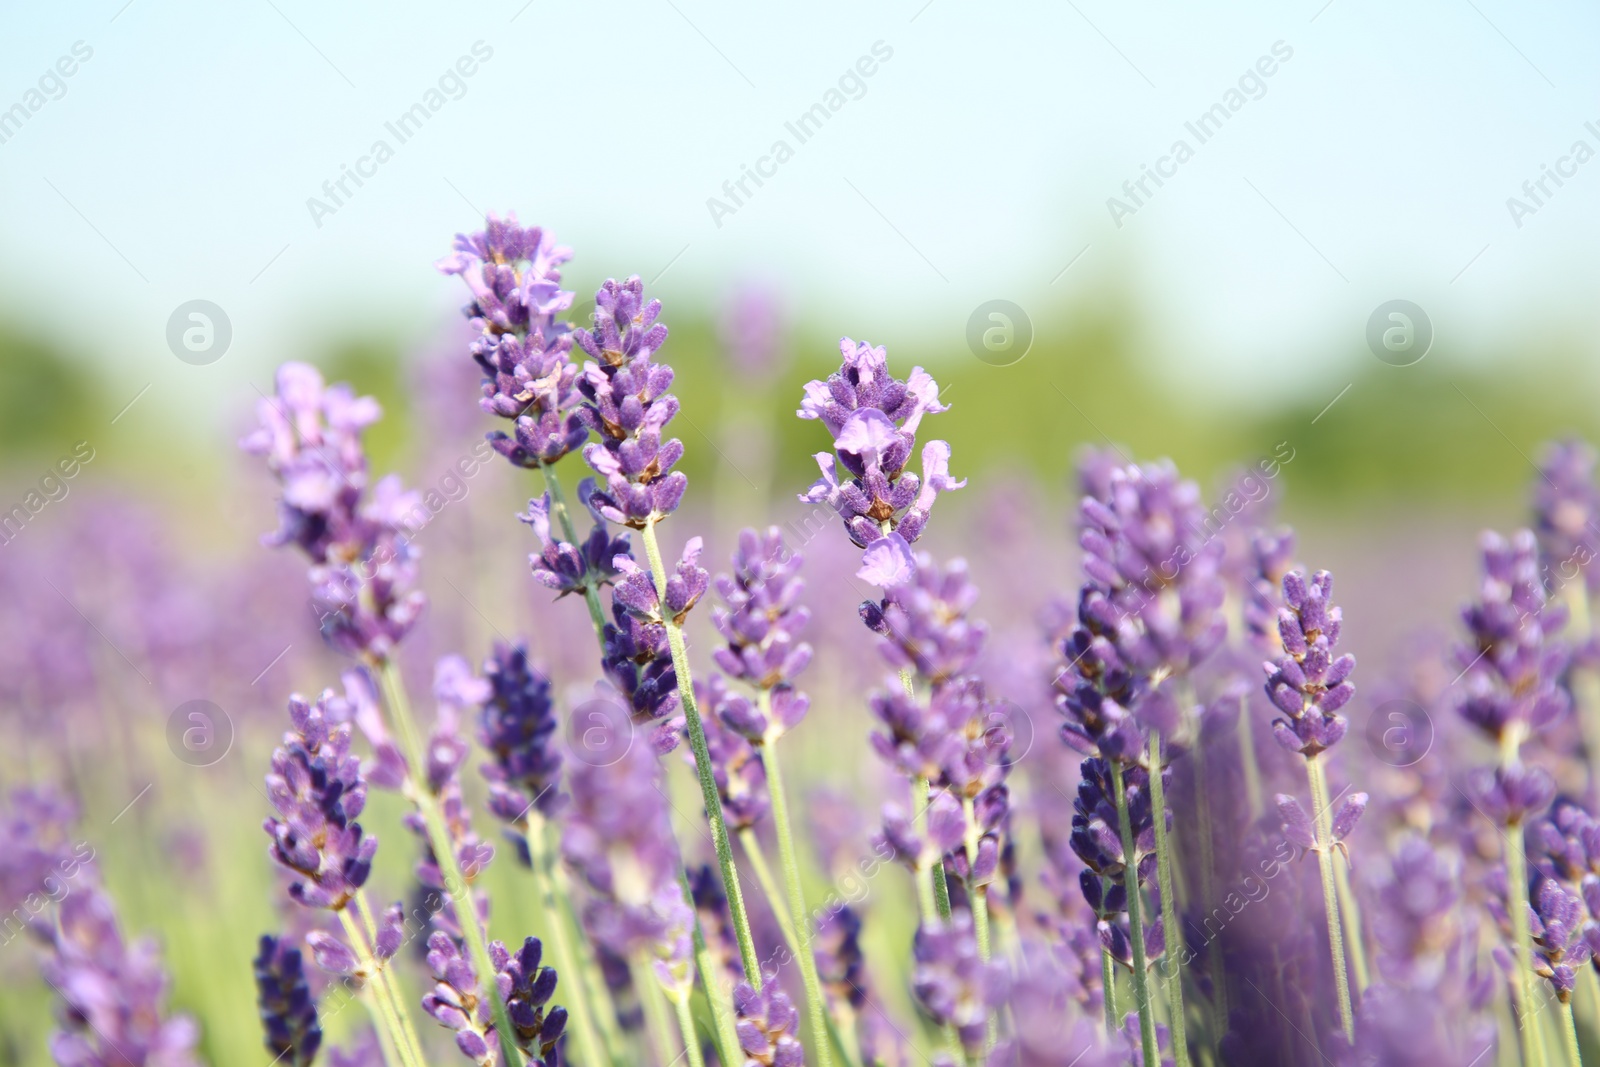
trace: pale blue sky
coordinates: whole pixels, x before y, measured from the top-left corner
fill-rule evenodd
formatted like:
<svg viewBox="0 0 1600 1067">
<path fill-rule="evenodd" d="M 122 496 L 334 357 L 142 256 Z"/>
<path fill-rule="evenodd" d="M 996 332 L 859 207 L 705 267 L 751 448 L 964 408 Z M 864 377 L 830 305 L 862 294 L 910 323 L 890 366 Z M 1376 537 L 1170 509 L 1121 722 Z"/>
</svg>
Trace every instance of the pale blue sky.
<svg viewBox="0 0 1600 1067">
<path fill-rule="evenodd" d="M 1583 137 L 1600 112 L 1594 52 L 1600 15 L 1576 2 L 1530 8 L 1500 0 L 1229 4 L 1220 13 L 1178 4 L 821 2 L 784 8 L 694 0 L 607 3 L 315 4 L 297 0 L 6 5 L 0 15 L 0 110 L 16 102 L 80 40 L 94 55 L 0 149 L 0 308 L 39 330 L 59 331 L 106 359 L 109 390 L 153 389 L 130 419 L 177 418 L 197 396 L 233 401 L 275 361 L 378 324 L 419 331 L 461 303 L 459 288 L 430 269 L 477 208 L 511 209 L 549 226 L 578 253 L 569 278 L 641 272 L 667 301 L 705 300 L 751 273 L 788 285 L 809 327 L 910 348 L 959 348 L 969 312 L 988 298 L 1012 299 L 1040 320 L 1065 316 L 1117 278 L 1142 301 L 1146 346 L 1186 383 L 1221 391 L 1319 389 L 1343 375 L 1372 307 L 1401 296 L 1427 308 L 1452 359 L 1544 329 L 1594 333 L 1600 160 L 1582 167 L 1518 230 L 1504 202 Z M 1119 229 L 1105 205 L 1281 40 L 1294 55 Z M 212 368 L 180 364 L 163 342 L 169 312 L 194 297 L 219 303 L 233 321 L 233 348 Z M 801 145 L 785 129 L 877 44 L 893 52 L 816 136 Z M 493 53 L 404 145 L 384 129 L 480 42 Z M 705 203 L 781 137 L 796 151 L 720 228 Z M 396 152 L 317 227 L 305 202 L 383 137 Z"/>
</svg>

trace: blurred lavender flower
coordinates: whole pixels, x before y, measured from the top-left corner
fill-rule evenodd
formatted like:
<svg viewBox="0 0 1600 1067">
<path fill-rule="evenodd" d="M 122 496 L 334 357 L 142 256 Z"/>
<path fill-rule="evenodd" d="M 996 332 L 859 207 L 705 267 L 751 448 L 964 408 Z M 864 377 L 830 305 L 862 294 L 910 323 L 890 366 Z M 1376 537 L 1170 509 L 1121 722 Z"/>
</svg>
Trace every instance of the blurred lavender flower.
<svg viewBox="0 0 1600 1067">
<path fill-rule="evenodd" d="M 547 817 L 556 813 L 563 799 L 558 787 L 562 759 L 555 743 L 557 730 L 549 679 L 530 665 L 525 643 L 508 644 L 496 641 L 492 657 L 484 662 L 483 673 L 491 691 L 479 717 L 479 741 L 493 758 L 481 770 L 490 784 L 489 809 L 499 818 L 515 825 L 523 822 L 531 807 Z"/>
<path fill-rule="evenodd" d="M 485 375 L 481 407 L 487 413 L 514 420 L 514 437 L 498 431 L 488 435 L 496 450 L 520 468 L 553 463 L 585 442 L 589 432 L 576 414 L 580 401 L 575 384 L 580 371 L 569 355 L 573 340 L 569 326 L 555 317 L 570 307 L 574 293 L 560 289 L 560 266 L 571 258 L 571 249 L 556 245 L 552 235 L 538 227 L 521 227 L 513 212 L 503 220 L 490 213 L 485 231 L 455 237 L 455 251 L 435 264 L 442 273 L 460 275 L 474 298 L 464 311 L 477 335 L 468 349 Z"/>
<path fill-rule="evenodd" d="M 91 882 L 95 879 L 94 850 L 86 841 L 75 844 L 72 835 L 79 818 L 75 804 L 64 794 L 52 786 L 18 787 L 9 793 L 7 806 L 0 814 L 0 916 L 0 927 L 8 942 L 16 932 L 12 925 L 21 923 L 20 913 L 41 911 L 44 898 L 56 899 L 70 890 L 66 884 L 83 873 Z"/>
<path fill-rule="evenodd" d="M 864 602 L 859 609 L 865 625 L 883 638 L 879 647 L 883 657 L 893 669 L 911 669 L 936 686 L 969 671 L 981 651 L 988 632 L 987 624 L 968 617 L 978 597 L 978 588 L 971 582 L 965 560 L 956 559 L 941 569 L 928 553 L 918 554 L 911 575 L 903 582 L 888 589 L 880 603 Z"/>
<path fill-rule="evenodd" d="M 862 925 L 860 917 L 849 904 L 840 902 L 824 908 L 817 918 L 815 935 L 812 941 L 819 977 L 832 1005 L 847 1006 L 853 1011 L 859 1011 L 866 1000 L 864 962 L 860 936 Z"/>
<path fill-rule="evenodd" d="M 797 1009 L 775 980 L 770 980 L 758 991 L 747 983 L 739 983 L 733 994 L 738 1040 L 746 1058 L 745 1065 L 758 1064 L 762 1067 L 802 1067 L 804 1060 L 803 1048 L 797 1036 L 800 1021 Z"/>
<path fill-rule="evenodd" d="M 1285 574 L 1282 587 L 1286 606 L 1279 612 L 1278 627 L 1284 653 L 1276 662 L 1263 665 L 1267 673 L 1266 690 L 1275 707 L 1287 717 L 1273 722 L 1274 735 L 1286 749 L 1311 758 L 1339 742 L 1347 731 L 1348 721 L 1338 712 L 1354 694 L 1354 686 L 1348 679 L 1356 663 L 1349 653 L 1334 658 L 1332 650 L 1339 640 L 1343 611 L 1330 603 L 1332 575 L 1319 570 L 1308 585 L 1298 571 Z"/>
<path fill-rule="evenodd" d="M 1535 482 L 1534 509 L 1541 575 L 1550 594 L 1581 575 L 1590 594 L 1600 592 L 1600 566 L 1593 565 L 1600 554 L 1600 490 L 1595 483 L 1596 455 L 1594 448 L 1580 439 L 1568 439 L 1549 445 L 1540 465 L 1541 478 Z"/>
<path fill-rule="evenodd" d="M 1555 879 L 1540 876 L 1530 897 L 1531 925 L 1536 957 L 1535 971 L 1548 980 L 1558 999 L 1564 1004 L 1569 1001 L 1577 980 L 1577 972 L 1590 957 L 1591 949 L 1584 935 L 1585 905 L 1578 895 L 1570 893 Z"/>
<path fill-rule="evenodd" d="M 1531 734 L 1540 733 L 1566 714 L 1571 698 L 1559 682 L 1568 662 L 1569 649 L 1555 637 L 1564 628 L 1568 614 L 1564 606 L 1548 600 L 1538 563 L 1536 538 L 1530 531 L 1522 530 L 1508 542 L 1492 532 L 1482 536 L 1483 576 L 1478 599 L 1461 612 L 1471 643 L 1457 647 L 1456 656 L 1465 694 L 1457 705 L 1462 716 L 1494 741 L 1516 747 Z"/>
<path fill-rule="evenodd" d="M 294 728 L 272 755 L 272 771 L 266 777 L 267 794 L 279 817 L 266 819 L 263 827 L 273 840 L 269 855 L 294 876 L 289 895 L 302 906 L 340 911 L 368 879 L 378 839 L 365 835 L 356 819 L 364 808 L 367 789 L 359 759 L 350 752 L 351 724 L 331 725 L 327 711 L 335 696 L 327 690 L 313 706 L 297 695 L 290 698 L 289 711 Z"/>
<path fill-rule="evenodd" d="M 300 950 L 284 939 L 264 934 L 260 941 L 260 952 L 254 963 L 260 1015 L 265 1033 L 266 1050 L 274 1054 L 274 1061 L 292 1067 L 311 1067 L 321 1046 L 322 1036 L 316 1005 L 307 981 Z"/>
<path fill-rule="evenodd" d="M 948 920 L 928 919 L 919 927 L 913 944 L 914 964 L 912 983 L 917 1002 L 938 1025 L 953 1027 L 968 1058 L 980 1057 L 984 1049 L 986 1030 L 993 1014 L 1004 1003 L 1008 990 L 1004 965 L 981 959 L 969 913 L 957 910 Z"/>
<path fill-rule="evenodd" d="M 712 610 L 712 621 L 728 645 L 712 652 L 716 664 L 730 679 L 743 681 L 756 688 L 770 689 L 792 680 L 811 662 L 812 647 L 798 637 L 810 620 L 810 611 L 798 601 L 806 585 L 799 575 L 804 558 L 787 550 L 780 529 L 770 526 L 764 534 L 748 528 L 741 531 L 732 559 L 733 573 L 718 575 L 715 586 L 725 606 Z"/>
<path fill-rule="evenodd" d="M 373 1027 L 367 1027 L 344 1048 L 329 1046 L 328 1051 L 328 1067 L 386 1067 L 380 1042 Z"/>
<path fill-rule="evenodd" d="M 325 387 L 321 374 L 310 365 L 290 362 L 278 368 L 276 395 L 257 404 L 261 428 L 240 442 L 244 451 L 266 457 L 268 468 L 282 485 L 279 531 L 263 539 L 268 546 L 298 545 L 313 563 L 309 574 L 325 640 L 341 652 L 382 660 L 409 631 L 425 606 L 425 596 L 414 588 L 417 552 L 409 539 L 419 504 L 416 494 L 405 491 L 396 475 L 384 478 L 367 495 L 367 462 L 361 435 L 382 413 L 372 397 L 356 398 L 347 385 Z"/>
<path fill-rule="evenodd" d="M 938 493 L 963 487 L 967 483 L 949 475 L 950 446 L 945 441 L 929 441 L 922 450 L 922 477 L 906 471 L 922 416 L 949 410 L 939 402 L 939 386 L 921 367 L 914 367 L 904 382 L 889 375 L 885 348 L 841 339 L 842 366 L 825 381 L 807 382 L 798 417 L 821 421 L 833 439 L 835 451 L 815 454 L 822 476 L 800 499 L 808 503 L 826 503 L 840 516 L 853 542 L 864 549 L 881 539 L 892 539 L 890 548 L 908 558 L 903 547 L 918 540 Z M 863 570 L 882 577 L 881 566 L 869 565 Z M 835 462 L 842 466 L 847 480 L 841 482 Z"/>
<path fill-rule="evenodd" d="M 642 281 L 635 275 L 622 284 L 609 278 L 596 294 L 592 329 L 577 329 L 576 342 L 590 358 L 577 385 L 584 401 L 579 413 L 587 427 L 599 436 L 599 443 L 584 447 L 585 459 L 607 485 L 594 495 L 595 506 L 610 521 L 637 529 L 676 510 L 687 486 L 684 473 L 671 470 L 684 453 L 680 439 L 661 440 L 663 432 L 678 410 L 677 398 L 666 392 L 673 380 L 673 369 L 650 359 L 667 338 L 667 326 L 656 322 L 661 308 L 659 299 L 645 303 Z"/>
<path fill-rule="evenodd" d="M 736 290 L 724 308 L 718 324 L 720 345 L 733 368 L 748 380 L 763 381 L 782 370 L 787 361 L 785 338 L 787 324 L 777 290 L 757 285 L 745 285 Z"/>
<path fill-rule="evenodd" d="M 748 701 L 729 692 L 721 676 L 714 673 L 695 683 L 697 703 L 709 713 L 703 717 L 702 724 L 714 777 L 728 826 L 736 832 L 753 826 L 768 813 L 770 801 L 763 758 L 748 735 L 729 727 L 728 722 L 748 722 L 753 710 Z M 729 706 L 736 703 L 739 709 L 730 711 Z M 688 758 L 692 767 L 694 757 L 689 753 Z"/>
<path fill-rule="evenodd" d="M 156 946 L 148 941 L 125 944 L 111 902 L 101 891 L 92 888 L 63 898 L 53 924 L 38 923 L 35 929 L 47 944 L 50 953 L 41 963 L 41 973 L 61 998 L 58 1016 L 62 1028 L 51 1036 L 49 1046 L 56 1063 L 70 1067 L 198 1067 L 194 1049 L 200 1035 L 197 1026 L 187 1015 L 167 1016 L 165 1005 L 168 983 Z"/>
</svg>

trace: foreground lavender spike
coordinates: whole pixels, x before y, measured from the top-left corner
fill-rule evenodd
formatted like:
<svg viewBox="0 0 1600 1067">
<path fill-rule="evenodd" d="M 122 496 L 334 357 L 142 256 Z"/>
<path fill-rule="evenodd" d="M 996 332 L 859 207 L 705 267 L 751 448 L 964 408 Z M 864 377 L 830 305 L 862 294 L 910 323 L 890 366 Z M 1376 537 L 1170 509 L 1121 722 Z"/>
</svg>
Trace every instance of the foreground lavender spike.
<svg viewBox="0 0 1600 1067">
<path fill-rule="evenodd" d="M 56 1063 L 76 1067 L 198 1067 L 195 1049 L 200 1031 L 187 1015 L 168 1016 L 165 1002 L 169 983 L 153 942 L 124 943 L 110 899 L 96 887 L 71 893 L 61 901 L 53 923 L 36 926 L 50 953 L 41 963 L 41 974 L 61 998 L 60 1029 L 50 1037 L 50 1051 Z"/>
<path fill-rule="evenodd" d="M 1342 628 L 1342 610 L 1330 602 L 1333 578 L 1328 571 L 1319 571 L 1308 584 L 1298 571 L 1286 573 L 1282 583 L 1284 606 L 1279 613 L 1278 629 L 1284 655 L 1265 665 L 1267 694 L 1285 718 L 1274 721 L 1274 735 L 1284 747 L 1304 757 L 1315 818 L 1309 818 L 1292 797 L 1278 797 L 1290 841 L 1318 855 L 1341 1024 L 1347 1040 L 1354 1043 L 1354 1019 L 1333 854 L 1365 808 L 1367 794 L 1352 794 L 1336 816 L 1331 812 L 1323 754 L 1345 736 L 1348 721 L 1338 712 L 1355 693 L 1349 677 L 1355 666 L 1354 656 L 1332 654 Z"/>
<path fill-rule="evenodd" d="M 910 557 L 907 546 L 919 538 L 938 493 L 961 488 L 967 483 L 949 475 L 950 446 L 942 440 L 929 441 L 922 450 L 922 477 L 906 471 L 922 416 L 949 410 L 939 402 L 939 385 L 920 367 L 914 367 L 905 381 L 890 375 L 885 347 L 842 338 L 842 367 L 825 381 L 807 382 L 798 417 L 822 422 L 833 439 L 834 451 L 815 454 L 822 477 L 799 499 L 809 503 L 825 503 L 836 511 L 855 545 L 870 550 L 864 557 L 862 576 L 871 580 L 903 570 Z M 891 571 L 890 561 L 900 561 Z M 882 539 L 886 544 L 871 548 Z"/>
<path fill-rule="evenodd" d="M 803 1048 L 796 1034 L 799 1027 L 799 1014 L 790 1000 L 773 981 L 768 983 L 759 992 L 748 983 L 742 982 L 734 990 L 733 1001 L 737 1019 L 736 1029 L 741 1049 L 746 1057 L 746 1067 L 756 1063 L 764 1067 L 802 1067 L 804 1060 Z"/>
<path fill-rule="evenodd" d="M 993 1013 L 1003 1004 L 1007 990 L 1006 974 L 1002 965 L 980 958 L 970 914 L 956 910 L 948 920 L 930 919 L 920 925 L 914 943 L 914 969 L 911 983 L 918 1002 L 937 1024 L 953 1028 L 969 1061 L 979 1057 L 984 1053 L 986 1034 Z"/>
<path fill-rule="evenodd" d="M 482 667 L 490 691 L 480 713 L 478 738 L 492 758 L 482 772 L 490 784 L 489 809 L 499 818 L 515 825 L 524 821 L 532 809 L 547 817 L 557 812 L 563 799 L 559 789 L 561 758 L 556 742 L 558 726 L 554 713 L 550 681 L 530 665 L 526 644 L 496 641 L 492 655 Z"/>
<path fill-rule="evenodd" d="M 275 1061 L 291 1067 L 311 1067 L 321 1046 L 322 1036 L 316 1005 L 307 982 L 300 949 L 280 938 L 264 934 L 260 941 L 260 952 L 254 963 L 260 1013 L 265 1034 L 267 1050 L 274 1054 Z"/>
<path fill-rule="evenodd" d="M 1581 578 L 1581 587 L 1591 595 L 1600 593 L 1600 566 L 1594 566 L 1600 554 L 1600 487 L 1596 483 L 1596 450 L 1580 439 L 1566 439 L 1549 445 L 1540 465 L 1541 478 L 1535 483 L 1534 512 L 1541 574 L 1549 594 L 1554 595 Z"/>
<path fill-rule="evenodd" d="M 311 561 L 310 578 L 324 638 L 337 650 L 376 662 L 386 660 L 419 618 L 427 599 L 415 588 L 417 550 L 410 541 L 421 498 L 403 489 L 397 476 L 387 476 L 368 493 L 363 431 L 380 417 L 380 409 L 372 397 L 357 398 L 346 384 L 325 387 L 321 374 L 308 364 L 289 362 L 278 369 L 275 397 L 262 399 L 257 408 L 262 427 L 241 442 L 244 451 L 266 457 L 268 467 L 282 487 L 279 530 L 264 540 L 269 546 L 297 545 Z"/>
</svg>

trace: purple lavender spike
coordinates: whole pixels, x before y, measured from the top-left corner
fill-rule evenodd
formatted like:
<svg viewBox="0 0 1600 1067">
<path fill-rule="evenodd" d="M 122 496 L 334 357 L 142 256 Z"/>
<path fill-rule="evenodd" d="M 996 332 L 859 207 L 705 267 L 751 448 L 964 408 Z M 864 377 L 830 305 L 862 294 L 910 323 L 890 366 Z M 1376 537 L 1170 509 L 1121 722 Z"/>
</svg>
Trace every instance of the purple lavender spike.
<svg viewBox="0 0 1600 1067">
<path fill-rule="evenodd" d="M 322 1035 L 316 1005 L 307 982 L 300 950 L 288 942 L 269 935 L 263 935 L 254 965 L 260 1012 L 267 1050 L 274 1054 L 275 1061 L 293 1067 L 311 1067 L 321 1045 Z"/>
</svg>

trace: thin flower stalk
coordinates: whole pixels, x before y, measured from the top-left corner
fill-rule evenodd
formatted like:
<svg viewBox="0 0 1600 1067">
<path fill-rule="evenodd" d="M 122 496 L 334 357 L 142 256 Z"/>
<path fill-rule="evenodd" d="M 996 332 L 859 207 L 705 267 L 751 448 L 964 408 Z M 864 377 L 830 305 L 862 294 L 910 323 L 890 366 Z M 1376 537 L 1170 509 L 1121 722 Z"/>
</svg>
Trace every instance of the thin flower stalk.
<svg viewBox="0 0 1600 1067">
<path fill-rule="evenodd" d="M 595 1006 L 590 1000 L 588 986 L 582 979 L 565 915 L 561 913 L 554 881 L 554 850 L 548 844 L 546 819 L 534 812 L 529 812 L 524 835 L 546 925 L 560 974 L 572 978 L 568 984 L 567 1005 L 576 1030 L 579 1057 L 603 1057 L 617 1064 L 617 1048 L 602 1040 L 597 1026 Z"/>
<path fill-rule="evenodd" d="M 338 914 L 351 946 L 355 952 L 360 969 L 368 984 L 368 1002 L 377 1017 L 398 1062 L 409 1067 L 426 1067 L 414 1029 L 410 1024 L 408 1014 L 399 1011 L 387 976 L 368 945 L 366 935 L 357 919 L 345 907 Z"/>
<path fill-rule="evenodd" d="M 1146 962 L 1141 900 L 1138 885 L 1135 838 L 1130 817 L 1123 771 L 1119 761 L 1109 760 L 1118 817 L 1120 839 L 1128 870 L 1127 905 L 1129 920 L 1129 936 L 1133 957 L 1132 973 L 1136 1009 L 1139 1021 L 1141 1047 L 1144 1067 L 1161 1067 L 1159 1057 Z"/>
<path fill-rule="evenodd" d="M 570 513 L 561 481 L 552 464 L 540 459 L 539 466 L 550 501 L 550 509 L 557 519 L 567 543 L 573 545 L 580 544 Z M 602 642 L 605 625 L 605 615 L 599 599 L 598 590 L 592 575 L 585 574 L 582 584 L 582 591 L 592 624 L 597 636 Z"/>
<path fill-rule="evenodd" d="M 379 985 L 380 994 L 388 998 L 397 1024 L 397 1049 L 404 1048 L 417 1064 L 425 1067 L 426 1062 L 418 1035 L 403 996 L 399 977 L 390 969 L 388 960 L 378 960 L 374 952 L 375 980 Z M 363 891 L 356 893 L 355 900 L 368 946 L 377 946 L 381 927 Z"/>
<path fill-rule="evenodd" d="M 1354 1021 L 1339 903 L 1335 880 L 1331 815 L 1323 766 L 1319 755 L 1312 755 L 1305 760 L 1316 817 L 1316 848 L 1321 881 L 1341 1024 L 1348 1041 L 1354 1042 Z"/>
<path fill-rule="evenodd" d="M 427 790 L 408 780 L 407 792 L 422 818 L 449 897 L 458 903 L 456 911 L 463 937 L 479 980 L 490 992 L 492 1016 L 506 1062 L 520 1065 L 523 1061 L 504 1000 L 493 977 L 499 971 L 492 963 L 485 934 L 479 923 L 468 885 L 457 859 L 455 845 L 436 798 Z M 371 665 L 379 675 L 385 701 L 400 741 L 407 766 L 414 769 L 427 766 L 397 666 L 389 658 Z"/>
</svg>

